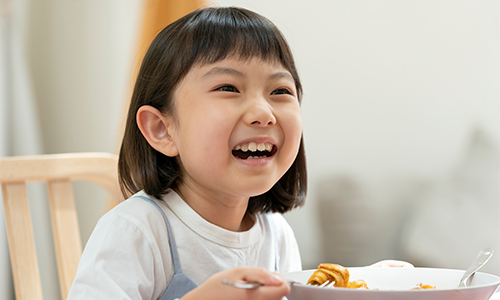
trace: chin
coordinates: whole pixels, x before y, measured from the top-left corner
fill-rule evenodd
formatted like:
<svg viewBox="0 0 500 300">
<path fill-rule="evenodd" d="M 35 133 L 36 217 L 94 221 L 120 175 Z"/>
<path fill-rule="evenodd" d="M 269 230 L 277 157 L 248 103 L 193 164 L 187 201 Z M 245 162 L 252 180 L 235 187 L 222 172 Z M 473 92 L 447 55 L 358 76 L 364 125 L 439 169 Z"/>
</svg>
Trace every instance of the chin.
<svg viewBox="0 0 500 300">
<path fill-rule="evenodd" d="M 263 188 L 261 185 L 260 188 L 251 189 L 247 189 L 249 188 L 248 186 L 245 190 L 248 192 L 246 194 L 250 196 L 248 197 L 253 197 L 261 195 L 269 191 L 274 185 L 274 184 L 267 186 Z"/>
</svg>

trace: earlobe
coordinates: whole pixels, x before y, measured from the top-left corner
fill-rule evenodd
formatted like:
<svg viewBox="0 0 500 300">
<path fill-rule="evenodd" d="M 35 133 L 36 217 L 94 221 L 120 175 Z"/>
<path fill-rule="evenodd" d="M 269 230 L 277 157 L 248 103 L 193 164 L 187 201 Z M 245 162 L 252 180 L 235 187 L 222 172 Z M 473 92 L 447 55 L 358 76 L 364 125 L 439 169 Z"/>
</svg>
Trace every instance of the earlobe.
<svg viewBox="0 0 500 300">
<path fill-rule="evenodd" d="M 172 120 L 163 115 L 158 109 L 148 105 L 144 105 L 139 108 L 136 115 L 136 122 L 141 132 L 149 144 L 156 150 L 168 156 L 173 157 L 178 156 L 178 151 L 175 142 L 170 134 L 169 130 L 171 127 Z"/>
</svg>

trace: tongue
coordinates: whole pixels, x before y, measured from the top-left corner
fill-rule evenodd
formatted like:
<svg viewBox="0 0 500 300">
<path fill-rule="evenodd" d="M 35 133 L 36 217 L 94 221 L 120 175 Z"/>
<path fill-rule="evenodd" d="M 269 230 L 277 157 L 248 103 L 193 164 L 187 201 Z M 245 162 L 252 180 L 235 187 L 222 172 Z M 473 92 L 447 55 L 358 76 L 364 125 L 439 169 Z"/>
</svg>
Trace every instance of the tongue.
<svg viewBox="0 0 500 300">
<path fill-rule="evenodd" d="M 269 153 L 265 151 L 261 152 L 260 151 L 254 152 L 249 151 L 245 152 L 244 152 L 240 150 L 233 150 L 232 152 L 233 156 L 234 156 L 240 159 L 246 159 L 250 156 L 262 156 L 266 154 L 268 154 Z"/>
</svg>

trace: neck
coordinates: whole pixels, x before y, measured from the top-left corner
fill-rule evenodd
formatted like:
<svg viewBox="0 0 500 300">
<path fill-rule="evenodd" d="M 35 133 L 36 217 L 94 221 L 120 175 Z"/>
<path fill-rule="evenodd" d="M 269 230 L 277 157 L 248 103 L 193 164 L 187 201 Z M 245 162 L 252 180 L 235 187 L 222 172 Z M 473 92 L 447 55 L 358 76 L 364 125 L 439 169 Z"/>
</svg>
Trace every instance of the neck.
<svg viewBox="0 0 500 300">
<path fill-rule="evenodd" d="M 180 185 L 176 190 L 180 197 L 196 212 L 207 221 L 224 229 L 236 232 L 240 232 L 248 230 L 252 227 L 254 222 L 250 215 L 246 214 L 246 210 L 248 205 L 249 197 L 228 197 L 225 195 L 208 195 L 204 193 L 201 193 L 182 185 Z"/>
</svg>

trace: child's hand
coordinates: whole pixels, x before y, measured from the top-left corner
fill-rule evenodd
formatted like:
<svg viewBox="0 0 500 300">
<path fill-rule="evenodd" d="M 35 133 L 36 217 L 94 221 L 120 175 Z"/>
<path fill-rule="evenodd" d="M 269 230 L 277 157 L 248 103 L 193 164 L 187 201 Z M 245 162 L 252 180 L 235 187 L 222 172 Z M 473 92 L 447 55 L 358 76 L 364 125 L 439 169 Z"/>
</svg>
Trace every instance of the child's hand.
<svg viewBox="0 0 500 300">
<path fill-rule="evenodd" d="M 235 299 L 242 300 L 246 299 L 259 300 L 278 300 L 289 294 L 290 288 L 283 276 L 277 273 L 272 273 L 265 269 L 252 267 L 239 267 L 218 273 L 214 275 L 201 285 L 184 296 L 180 300 L 195 300 L 193 299 L 214 300 Z M 227 285 L 222 283 L 223 278 L 235 282 L 258 282 L 264 285 L 254 289 L 242 289 Z"/>
<path fill-rule="evenodd" d="M 383 260 L 368 266 L 366 267 L 392 267 L 407 268 L 411 268 L 415 267 L 411 264 L 407 262 L 396 260 Z"/>
</svg>

